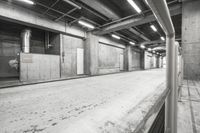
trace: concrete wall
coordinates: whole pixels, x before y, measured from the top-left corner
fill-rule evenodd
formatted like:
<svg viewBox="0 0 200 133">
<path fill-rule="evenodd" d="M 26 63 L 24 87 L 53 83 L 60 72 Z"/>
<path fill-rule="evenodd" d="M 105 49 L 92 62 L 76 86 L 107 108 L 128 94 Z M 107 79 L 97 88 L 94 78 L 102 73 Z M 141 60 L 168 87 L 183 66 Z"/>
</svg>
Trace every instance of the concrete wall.
<svg viewBox="0 0 200 133">
<path fill-rule="evenodd" d="M 132 49 L 132 67 L 131 65 L 133 71 L 134 70 L 140 70 L 141 68 L 141 55 L 140 51 L 135 51 L 137 50 Z"/>
<path fill-rule="evenodd" d="M 110 73 L 119 72 L 120 70 L 120 54 L 123 55 L 124 65 L 124 70 L 125 68 L 125 59 L 126 61 L 125 54 L 124 55 L 126 46 L 117 41 L 110 38 L 105 37 L 101 37 L 88 33 L 86 40 L 85 47 L 85 70 L 86 74 L 93 75 L 105 74 Z"/>
<path fill-rule="evenodd" d="M 49 80 L 58 79 L 60 78 L 60 57 L 55 55 L 34 54 L 27 54 L 21 53 L 20 56 L 20 81 L 27 82 L 32 82 Z"/>
<path fill-rule="evenodd" d="M 62 78 L 67 77 L 72 77 L 77 75 L 77 48 L 83 48 L 84 50 L 84 43 L 85 43 L 83 39 L 75 37 L 64 35 L 62 35 L 62 51 L 61 68 L 61 76 Z"/>
<path fill-rule="evenodd" d="M 159 60 L 160 57 L 155 54 L 145 51 L 144 56 L 144 69 L 150 69 L 159 68 L 159 63 L 160 65 Z"/>
<path fill-rule="evenodd" d="M 7 34 L 0 29 L 0 78 L 17 77 L 19 77 L 19 73 L 17 69 L 16 68 L 12 68 L 9 64 L 10 59 L 11 60 L 14 60 L 18 58 L 17 55 L 17 53 L 19 53 L 21 48 L 20 47 L 20 40 L 18 36 Z"/>
<path fill-rule="evenodd" d="M 182 11 L 182 43 L 184 64 L 184 78 L 191 79 L 200 79 L 200 1 L 198 0 L 194 1 L 188 2 L 183 2 Z"/>
<path fill-rule="evenodd" d="M 145 51 L 144 55 L 145 53 L 144 57 L 145 55 L 144 60 L 144 69 L 149 69 L 158 68 L 159 64 L 159 60 L 157 56 L 157 55 L 150 53 L 146 51 Z"/>
<path fill-rule="evenodd" d="M 119 72 L 125 70 L 125 45 L 118 42 L 117 41 L 110 38 L 102 37 L 99 38 L 98 49 L 98 74 L 103 74 L 114 73 Z M 120 55 L 122 57 L 123 59 L 120 59 Z"/>
<path fill-rule="evenodd" d="M 99 50 L 98 54 L 99 52 L 98 60 L 99 64 L 98 68 L 99 70 L 99 74 L 103 74 L 110 73 L 120 72 L 120 63 L 123 63 L 124 65 L 124 62 L 120 62 L 120 55 L 123 56 L 124 56 L 124 49 L 110 45 L 101 43 L 99 43 Z"/>
<path fill-rule="evenodd" d="M 19 70 L 14 68 L 10 67 L 9 62 L 11 60 L 17 59 L 19 58 L 18 53 L 22 52 L 21 51 L 21 33 L 26 27 L 26 26 L 1 20 L 0 23 L 0 63 L 1 61 L 0 70 L 0 77 L 5 77 L 3 78 L 10 77 L 19 77 Z M 39 53 L 43 54 L 45 53 L 44 46 L 44 32 L 41 30 L 33 28 L 30 28 L 32 32 L 30 43 L 30 52 L 33 53 Z"/>
<path fill-rule="evenodd" d="M 145 51 L 145 53 L 144 57 L 145 55 L 144 60 L 144 69 L 148 69 L 152 68 L 152 63 L 153 65 L 152 58 L 152 54 L 148 52 Z"/>
</svg>

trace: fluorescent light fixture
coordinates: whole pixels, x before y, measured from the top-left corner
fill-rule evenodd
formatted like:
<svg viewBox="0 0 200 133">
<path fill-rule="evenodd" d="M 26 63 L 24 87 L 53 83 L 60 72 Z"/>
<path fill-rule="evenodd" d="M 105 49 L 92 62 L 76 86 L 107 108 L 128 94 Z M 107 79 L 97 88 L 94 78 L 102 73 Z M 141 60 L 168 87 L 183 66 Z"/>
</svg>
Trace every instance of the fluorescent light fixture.
<svg viewBox="0 0 200 133">
<path fill-rule="evenodd" d="M 161 39 L 161 40 L 165 41 L 165 38 L 164 37 L 160 37 Z"/>
<path fill-rule="evenodd" d="M 80 10 L 82 8 L 80 6 L 76 4 L 69 0 L 62 0 L 64 1 L 71 5 Z"/>
<path fill-rule="evenodd" d="M 140 45 L 140 46 L 143 50 L 145 47 L 144 45 Z"/>
<path fill-rule="evenodd" d="M 148 0 L 145 0 L 145 2 L 148 6 L 149 5 L 147 1 Z"/>
<path fill-rule="evenodd" d="M 148 47 L 148 51 L 151 51 L 153 49 L 149 48 Z"/>
<path fill-rule="evenodd" d="M 132 0 L 127 0 L 132 7 L 139 13 L 143 12 L 141 10 L 136 3 Z"/>
<path fill-rule="evenodd" d="M 149 26 L 153 29 L 152 30 L 156 32 L 157 30 L 155 26 L 153 25 Z"/>
<path fill-rule="evenodd" d="M 96 28 L 92 25 L 88 23 L 81 20 L 79 20 L 78 23 L 82 25 L 91 29 L 92 29 Z"/>
<path fill-rule="evenodd" d="M 130 41 L 129 44 L 134 45 L 135 45 L 135 43 Z"/>
<path fill-rule="evenodd" d="M 112 37 L 118 39 L 118 41 L 121 37 L 118 36 L 114 34 L 112 34 Z"/>
<path fill-rule="evenodd" d="M 34 5 L 35 3 L 33 1 L 29 0 L 19 0 L 17 1 L 28 3 L 26 4 Z"/>
</svg>

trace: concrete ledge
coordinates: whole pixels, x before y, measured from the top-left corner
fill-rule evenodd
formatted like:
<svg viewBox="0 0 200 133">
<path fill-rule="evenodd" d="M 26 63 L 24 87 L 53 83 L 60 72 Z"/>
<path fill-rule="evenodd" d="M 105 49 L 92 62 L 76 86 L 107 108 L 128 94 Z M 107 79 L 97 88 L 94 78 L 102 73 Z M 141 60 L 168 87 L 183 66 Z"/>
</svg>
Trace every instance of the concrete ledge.
<svg viewBox="0 0 200 133">
<path fill-rule="evenodd" d="M 57 132 L 60 133 L 71 133 L 69 132 L 78 133 L 126 133 L 147 132 L 151 126 L 157 114 L 164 103 L 169 91 L 168 88 L 167 90 L 164 83 L 160 85 L 159 84 L 158 89 L 136 105 L 135 107 L 133 103 L 138 101 L 136 99 L 131 96 L 122 101 L 122 100 L 115 101 L 115 103 L 111 105 L 109 104 L 105 106 L 105 107 L 98 110 L 92 112 L 88 115 L 80 118 L 77 120 L 73 122 L 68 123 L 63 121 L 63 123 L 57 126 L 51 128 L 46 132 L 51 133 Z M 120 99 L 124 99 L 123 97 Z"/>
<path fill-rule="evenodd" d="M 79 75 L 81 76 L 77 76 L 65 78 L 61 78 L 52 80 L 48 80 L 38 81 L 37 80 L 35 81 L 23 82 L 18 80 L 12 81 L 0 81 L 0 89 L 8 88 L 13 87 L 28 85 L 37 84 L 44 83 L 53 82 L 67 80 L 77 79 L 82 78 L 86 78 L 90 76 L 87 75 Z"/>
</svg>

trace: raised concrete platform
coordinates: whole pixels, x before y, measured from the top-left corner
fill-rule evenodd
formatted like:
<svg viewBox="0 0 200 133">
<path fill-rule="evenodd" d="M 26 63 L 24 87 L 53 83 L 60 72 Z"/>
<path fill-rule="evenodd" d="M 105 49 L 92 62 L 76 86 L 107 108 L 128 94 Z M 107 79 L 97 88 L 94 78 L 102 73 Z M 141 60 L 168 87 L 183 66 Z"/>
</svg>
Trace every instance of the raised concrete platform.
<svg viewBox="0 0 200 133">
<path fill-rule="evenodd" d="M 88 75 L 80 75 L 76 76 L 64 78 L 62 78 L 51 80 L 37 80 L 39 81 L 35 80 L 37 81 L 32 80 L 34 81 L 29 81 L 25 82 L 25 81 L 23 82 L 18 79 L 9 79 L 1 80 L 0 78 L 0 89 L 4 88 L 13 87 L 21 86 L 26 85 L 37 84 L 41 83 L 54 82 L 64 80 L 71 80 L 75 79 L 88 77 Z"/>
<path fill-rule="evenodd" d="M 184 80 L 180 91 L 178 105 L 178 133 L 200 133 L 200 81 L 188 80 Z"/>
<path fill-rule="evenodd" d="M 108 75 L 64 81 L 46 83 L 31 85 L 8 88 L 0 90 L 0 133 L 22 133 L 20 132 L 29 133 L 37 132 L 60 133 L 85 133 L 106 132 L 115 133 L 119 132 L 124 133 L 134 132 L 139 130 L 146 131 L 159 110 L 164 101 L 167 91 L 163 82 L 165 82 L 165 70 L 159 69 L 153 69 L 155 70 L 141 71 L 137 71 L 128 73 L 124 73 Z"/>
</svg>

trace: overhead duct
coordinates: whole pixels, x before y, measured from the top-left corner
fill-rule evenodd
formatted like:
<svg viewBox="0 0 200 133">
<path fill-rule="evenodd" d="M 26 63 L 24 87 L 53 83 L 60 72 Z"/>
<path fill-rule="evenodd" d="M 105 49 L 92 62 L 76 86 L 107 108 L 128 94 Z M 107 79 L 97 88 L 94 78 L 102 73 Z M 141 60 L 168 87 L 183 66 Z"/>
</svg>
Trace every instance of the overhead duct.
<svg viewBox="0 0 200 133">
<path fill-rule="evenodd" d="M 22 42 L 22 52 L 25 53 L 30 53 L 30 44 L 31 30 L 30 29 L 27 29 L 23 30 L 21 34 Z"/>
<path fill-rule="evenodd" d="M 166 101 L 166 108 L 165 133 L 177 133 L 177 92 L 176 88 L 177 82 L 176 84 L 177 78 L 177 58 L 176 51 L 177 47 L 175 43 L 175 32 L 174 28 L 170 15 L 169 10 L 167 6 L 166 0 L 146 0 L 147 4 L 149 5 L 153 12 L 157 20 L 161 26 L 164 31 L 166 35 L 166 44 L 167 64 L 167 81 L 166 86 L 169 90 L 170 91 Z"/>
</svg>

